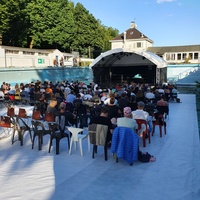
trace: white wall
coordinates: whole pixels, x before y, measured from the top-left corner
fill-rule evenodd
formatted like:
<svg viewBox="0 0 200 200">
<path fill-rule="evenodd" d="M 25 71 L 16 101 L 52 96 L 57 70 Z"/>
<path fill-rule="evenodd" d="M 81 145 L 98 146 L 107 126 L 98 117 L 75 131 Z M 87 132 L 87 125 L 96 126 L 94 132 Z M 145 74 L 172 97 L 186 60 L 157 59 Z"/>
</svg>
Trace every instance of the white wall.
<svg viewBox="0 0 200 200">
<path fill-rule="evenodd" d="M 67 53 L 63 53 L 56 49 L 57 50 L 47 50 L 31 49 L 14 47 L 4 46 L 0 46 L 0 68 L 9 67 L 39 67 L 54 66 L 54 59 L 57 59 L 58 61 L 58 66 L 60 66 L 60 62 L 61 58 L 64 58 L 64 55 Z M 23 51 L 28 52 L 32 52 L 35 54 L 33 55 L 29 55 L 23 54 Z M 67 65 L 73 64 L 71 63 L 73 62 L 68 62 L 67 60 Z M 7 50 L 6 55 L 5 53 L 5 49 Z M 70 54 L 67 55 L 70 57 Z M 71 56 L 72 57 L 73 57 L 72 53 Z M 15 51 L 15 53 L 12 52 Z"/>
</svg>

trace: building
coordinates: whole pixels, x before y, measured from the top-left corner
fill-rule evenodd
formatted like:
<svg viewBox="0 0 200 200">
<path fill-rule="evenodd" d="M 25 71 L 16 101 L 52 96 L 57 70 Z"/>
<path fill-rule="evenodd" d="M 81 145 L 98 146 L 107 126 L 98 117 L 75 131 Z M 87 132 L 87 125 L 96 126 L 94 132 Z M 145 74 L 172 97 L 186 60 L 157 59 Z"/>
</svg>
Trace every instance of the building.
<svg viewBox="0 0 200 200">
<path fill-rule="evenodd" d="M 159 56 L 165 60 L 168 64 L 185 64 L 183 63 L 199 64 L 200 62 L 200 45 L 175 46 L 155 47 L 153 47 L 153 41 L 150 39 L 144 34 L 137 30 L 137 26 L 136 26 L 135 22 L 131 22 L 130 28 L 116 37 L 111 40 L 110 39 L 111 45 L 111 49 L 120 48 L 124 48 L 128 49 L 132 51 L 146 51 L 151 52 Z"/>
<path fill-rule="evenodd" d="M 145 35 L 136 29 L 137 26 L 136 26 L 135 22 L 131 22 L 130 28 L 123 33 L 122 33 L 116 37 L 111 40 L 110 39 L 111 45 L 111 49 L 120 48 L 125 48 L 131 50 L 136 50 L 140 51 L 145 50 L 149 47 L 152 47 L 154 42 Z"/>
<path fill-rule="evenodd" d="M 153 41 L 145 35 L 136 29 L 136 24 L 133 22 L 131 22 L 131 27 L 123 33 L 114 38 L 110 40 L 111 44 L 111 50 L 104 53 L 97 57 L 90 66 L 93 70 L 94 78 L 94 82 L 101 84 L 112 85 L 116 83 L 127 81 L 129 82 L 131 81 L 144 82 L 152 84 L 161 84 L 167 81 L 167 63 L 159 56 L 151 52 L 145 50 L 153 46 Z"/>
<path fill-rule="evenodd" d="M 0 45 L 0 68 L 26 67 L 37 67 L 58 66 L 73 66 L 74 64 L 73 62 L 75 58 L 74 54 L 67 53 L 61 52 L 57 49 L 34 49 L 17 47 Z"/>
<path fill-rule="evenodd" d="M 157 47 L 148 47 L 146 50 L 158 55 L 164 59 L 168 64 L 199 64 L 200 62 L 200 45 L 189 45 L 185 46 L 175 46 Z"/>
</svg>

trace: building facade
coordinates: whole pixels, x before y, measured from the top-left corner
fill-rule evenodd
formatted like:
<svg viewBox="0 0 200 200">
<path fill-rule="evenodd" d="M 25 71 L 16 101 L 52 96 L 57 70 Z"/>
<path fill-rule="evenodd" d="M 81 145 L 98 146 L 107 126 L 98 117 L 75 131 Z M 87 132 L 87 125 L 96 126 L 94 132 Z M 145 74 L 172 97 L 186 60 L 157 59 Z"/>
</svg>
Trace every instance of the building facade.
<svg viewBox="0 0 200 200">
<path fill-rule="evenodd" d="M 58 66 L 73 66 L 75 58 L 74 54 L 60 52 L 58 49 L 46 49 L 48 50 L 40 49 L 34 49 L 17 47 L 7 46 L 0 45 L 0 68 L 4 68 L 23 67 L 37 67 Z"/>
<path fill-rule="evenodd" d="M 110 39 L 111 45 L 111 49 L 120 48 L 124 48 L 128 49 L 132 51 L 146 51 L 151 52 L 159 56 L 165 60 L 168 64 L 199 64 L 200 62 L 200 45 L 175 46 L 157 47 L 153 47 L 153 41 L 150 39 L 145 35 L 136 29 L 137 26 L 136 26 L 135 22 L 131 22 L 131 24 L 130 28 L 116 37 L 111 40 Z"/>
<path fill-rule="evenodd" d="M 145 50 L 149 47 L 152 47 L 154 42 L 145 35 L 136 29 L 136 25 L 135 22 L 131 22 L 130 29 L 127 30 L 111 40 L 110 39 L 111 45 L 111 49 L 121 48 L 125 48 L 131 50 L 131 51 L 136 50 L 140 51 Z"/>
</svg>

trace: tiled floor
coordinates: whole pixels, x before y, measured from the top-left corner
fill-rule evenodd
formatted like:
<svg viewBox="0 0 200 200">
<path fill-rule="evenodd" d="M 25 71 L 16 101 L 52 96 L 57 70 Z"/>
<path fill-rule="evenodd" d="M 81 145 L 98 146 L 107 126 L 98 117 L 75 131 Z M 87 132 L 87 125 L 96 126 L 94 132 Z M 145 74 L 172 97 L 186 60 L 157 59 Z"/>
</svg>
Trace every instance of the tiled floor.
<svg viewBox="0 0 200 200">
<path fill-rule="evenodd" d="M 45 136 L 42 151 L 38 151 L 36 142 L 35 148 L 31 150 L 31 143 L 27 134 L 25 138 L 24 146 L 20 146 L 19 141 L 11 145 L 11 138 L 0 140 L 0 184 L 1 186 L 0 199 L 29 200 L 39 199 L 42 200 L 105 200 L 130 200 L 191 200 L 200 200 L 200 156 L 199 133 L 197 122 L 195 95 L 189 94 L 187 95 L 183 94 L 178 96 L 180 96 L 182 103 L 170 103 L 170 111 L 169 118 L 167 122 L 167 134 L 160 138 L 157 128 L 151 142 L 146 148 L 142 148 L 142 143 L 140 142 L 140 149 L 154 155 L 157 159 L 155 163 L 145 163 L 135 162 L 132 167 L 121 159 L 117 164 L 109 151 L 108 161 L 104 160 L 103 148 L 98 148 L 98 154 L 92 160 L 92 152 L 88 152 L 87 147 L 87 140 L 83 142 L 84 156 L 80 156 L 79 149 L 73 150 L 71 156 L 68 153 L 66 140 L 62 140 L 59 155 L 55 155 L 55 149 L 54 147 L 49 155 L 48 150 L 49 136 Z"/>
</svg>

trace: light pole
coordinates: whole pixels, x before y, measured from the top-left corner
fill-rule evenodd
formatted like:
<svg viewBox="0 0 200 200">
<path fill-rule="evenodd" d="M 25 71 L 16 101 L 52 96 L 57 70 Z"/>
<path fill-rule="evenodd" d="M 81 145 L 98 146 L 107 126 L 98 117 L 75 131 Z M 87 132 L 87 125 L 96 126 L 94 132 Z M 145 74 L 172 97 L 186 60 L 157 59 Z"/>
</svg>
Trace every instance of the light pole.
<svg viewBox="0 0 200 200">
<path fill-rule="evenodd" d="M 6 53 L 6 49 L 4 50 L 5 58 L 5 68 L 7 68 L 7 62 Z"/>
</svg>

